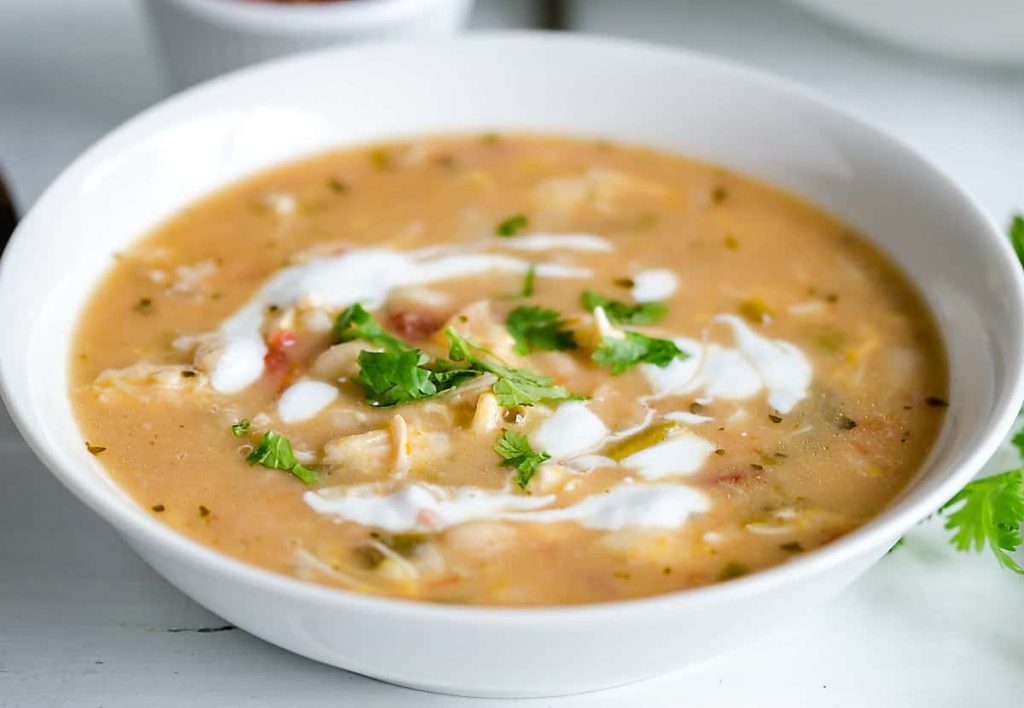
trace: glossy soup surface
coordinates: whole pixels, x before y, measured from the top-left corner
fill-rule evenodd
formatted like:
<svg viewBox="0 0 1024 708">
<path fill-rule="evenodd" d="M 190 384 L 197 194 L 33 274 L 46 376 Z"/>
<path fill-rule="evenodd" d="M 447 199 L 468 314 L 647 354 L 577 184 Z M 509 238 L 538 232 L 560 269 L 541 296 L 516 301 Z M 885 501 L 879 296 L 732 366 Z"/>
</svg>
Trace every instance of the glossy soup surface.
<svg viewBox="0 0 1024 708">
<path fill-rule="evenodd" d="M 946 403 L 944 352 L 929 314 L 914 289 L 880 253 L 840 223 L 798 199 L 724 169 L 645 149 L 557 138 L 488 135 L 429 139 L 339 151 L 257 175 L 193 205 L 118 257 L 84 310 L 72 353 L 74 400 L 84 440 L 117 482 L 157 518 L 199 542 L 259 566 L 333 586 L 371 593 L 449 603 L 533 605 L 611 601 L 721 582 L 789 560 L 832 541 L 876 515 L 913 476 L 937 435 Z M 468 356 L 451 348 L 445 330 L 467 340 Z"/>
</svg>

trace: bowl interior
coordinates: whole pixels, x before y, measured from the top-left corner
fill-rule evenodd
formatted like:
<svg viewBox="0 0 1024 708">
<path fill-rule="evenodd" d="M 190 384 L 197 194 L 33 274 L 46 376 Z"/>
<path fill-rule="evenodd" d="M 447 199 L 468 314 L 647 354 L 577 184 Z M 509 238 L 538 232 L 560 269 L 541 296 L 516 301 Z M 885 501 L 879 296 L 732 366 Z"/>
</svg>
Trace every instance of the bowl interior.
<svg viewBox="0 0 1024 708">
<path fill-rule="evenodd" d="M 812 96 L 752 72 L 696 56 L 602 40 L 522 34 L 319 52 L 248 70 L 186 92 L 130 122 L 84 155 L 48 190 L 22 224 L 0 265 L 0 314 L 6 326 L 0 345 L 0 383 L 19 427 L 57 475 L 82 498 L 120 528 L 164 542 L 172 534 L 118 491 L 83 445 L 66 395 L 69 342 L 82 304 L 119 251 L 191 200 L 260 168 L 336 146 L 431 132 L 521 130 L 601 137 L 652 146 L 719 163 L 782 186 L 831 211 L 876 241 L 915 281 L 935 313 L 949 353 L 952 403 L 941 436 L 927 463 L 896 504 L 864 528 L 821 553 L 894 538 L 968 480 L 994 450 L 1020 405 L 1024 311 L 1021 280 L 1012 252 L 995 228 L 949 180 L 908 149 Z"/>
</svg>

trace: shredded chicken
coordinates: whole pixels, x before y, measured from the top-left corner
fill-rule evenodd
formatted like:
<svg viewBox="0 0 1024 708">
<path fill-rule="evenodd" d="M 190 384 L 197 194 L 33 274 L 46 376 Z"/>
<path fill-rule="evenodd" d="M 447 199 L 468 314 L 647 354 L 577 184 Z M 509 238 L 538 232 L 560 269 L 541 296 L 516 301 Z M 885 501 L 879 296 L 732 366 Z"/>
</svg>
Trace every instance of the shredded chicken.
<svg viewBox="0 0 1024 708">
<path fill-rule="evenodd" d="M 385 474 L 400 478 L 412 471 L 436 464 L 451 453 L 451 441 L 446 433 L 427 431 L 408 424 L 402 416 L 396 414 L 387 429 L 379 429 L 359 434 L 342 436 L 327 443 L 324 448 L 323 462 L 363 476 L 379 476 Z"/>
<path fill-rule="evenodd" d="M 494 430 L 499 427 L 501 423 L 502 409 L 499 405 L 494 394 L 488 391 L 482 394 L 478 397 L 476 407 L 470 428 L 477 435 L 487 433 Z"/>
<path fill-rule="evenodd" d="M 111 387 L 125 390 L 137 388 L 172 390 L 176 391 L 184 389 L 206 389 L 209 385 L 209 379 L 205 373 L 187 365 L 164 365 L 141 362 L 124 368 L 103 370 L 95 380 L 95 385 L 99 387 Z"/>
<path fill-rule="evenodd" d="M 500 318 L 495 315 L 488 300 L 478 300 L 466 306 L 450 318 L 445 328 L 449 326 L 478 345 L 490 351 L 500 358 L 508 360 L 516 357 L 513 348 L 515 342 Z M 444 344 L 443 335 L 439 333 L 436 338 L 439 344 Z"/>
<path fill-rule="evenodd" d="M 376 350 L 363 341 L 352 341 L 335 345 L 318 355 L 313 363 L 311 371 L 315 376 L 328 380 L 340 380 L 353 378 L 359 373 L 359 367 L 356 360 L 360 352 L 364 350 Z"/>
</svg>

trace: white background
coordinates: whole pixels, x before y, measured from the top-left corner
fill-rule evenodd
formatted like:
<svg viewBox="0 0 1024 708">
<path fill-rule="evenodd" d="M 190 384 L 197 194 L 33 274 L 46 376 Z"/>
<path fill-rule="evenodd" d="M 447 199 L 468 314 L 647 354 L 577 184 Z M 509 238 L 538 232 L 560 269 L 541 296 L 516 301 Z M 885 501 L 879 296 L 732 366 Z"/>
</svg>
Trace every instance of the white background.
<svg viewBox="0 0 1024 708">
<path fill-rule="evenodd" d="M 107 526 L 78 503 L 39 465 L 0 411 L 0 706 L 293 706 L 505 706 L 513 703 L 453 698 L 398 689 L 294 656 L 239 631 L 196 632 L 225 624 L 190 601 L 145 566 Z M 840 598 L 779 637 L 753 637 L 745 649 L 643 684 L 586 696 L 514 703 L 529 706 L 750 706 L 949 707 L 1020 704 L 1024 689 L 1024 579 L 998 569 L 990 558 L 953 554 L 937 521 L 915 530 L 905 543 Z M 574 28 L 686 46 L 742 60 L 813 86 L 916 146 L 964 184 L 1000 223 L 1024 203 L 1024 69 L 983 69 L 911 55 L 825 25 L 778 0 L 576 0 Z M 0 0 L 0 164 L 20 206 L 25 209 L 74 154 L 124 119 L 161 98 L 165 93 L 139 6 L 132 0 Z M 475 27 L 523 26 L 531 21 L 530 5 L 522 0 L 483 0 L 472 21 Z M 991 469 L 1003 469 L 1014 458 L 1006 451 Z"/>
</svg>

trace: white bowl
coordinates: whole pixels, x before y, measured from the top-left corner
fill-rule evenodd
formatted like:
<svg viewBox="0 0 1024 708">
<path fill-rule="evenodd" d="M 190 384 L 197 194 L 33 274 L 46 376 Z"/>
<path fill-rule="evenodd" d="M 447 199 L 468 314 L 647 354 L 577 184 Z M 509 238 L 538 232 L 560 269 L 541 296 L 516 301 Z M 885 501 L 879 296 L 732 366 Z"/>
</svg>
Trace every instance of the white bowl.
<svg viewBox="0 0 1024 708">
<path fill-rule="evenodd" d="M 865 34 L 874 36 L 890 43 L 950 58 L 985 64 L 1024 64 L 1024 2 L 1015 0 L 790 0 L 828 19 Z"/>
<path fill-rule="evenodd" d="M 437 37 L 453 34 L 465 26 L 474 0 L 348 0 L 319 4 L 284 5 L 254 0 L 145 0 L 150 23 L 170 78 L 176 87 L 182 88 L 247 65 L 297 52 L 335 44 L 345 44 L 384 39 L 407 39 Z M 348 76 L 334 76 L 324 89 L 331 90 L 344 85 Z"/>
<path fill-rule="evenodd" d="M 659 674 L 748 642 L 808 611 L 865 572 L 903 533 L 966 484 L 996 448 L 1021 405 L 1024 350 L 1024 281 L 1005 236 L 954 183 L 909 148 L 812 95 L 767 76 L 702 56 L 612 40 L 524 33 L 322 51 L 254 68 L 194 89 L 140 115 L 90 149 L 61 175 L 22 222 L 0 265 L 0 385 L 15 421 L 40 458 L 69 489 L 119 530 L 143 558 L 185 593 L 235 625 L 296 653 L 388 681 L 436 691 L 493 696 L 553 695 L 607 687 Z M 415 603 L 333 590 L 245 565 L 179 535 L 131 502 L 84 447 L 67 396 L 69 343 L 81 306 L 118 251 L 189 202 L 256 169 L 335 146 L 420 133 L 498 129 L 589 135 L 639 143 L 711 160 L 789 188 L 869 234 L 918 284 L 936 314 L 951 362 L 951 404 L 938 443 L 920 473 L 892 505 L 868 524 L 824 548 L 770 570 L 713 587 L 627 602 L 541 609 L 498 609 Z"/>
</svg>

